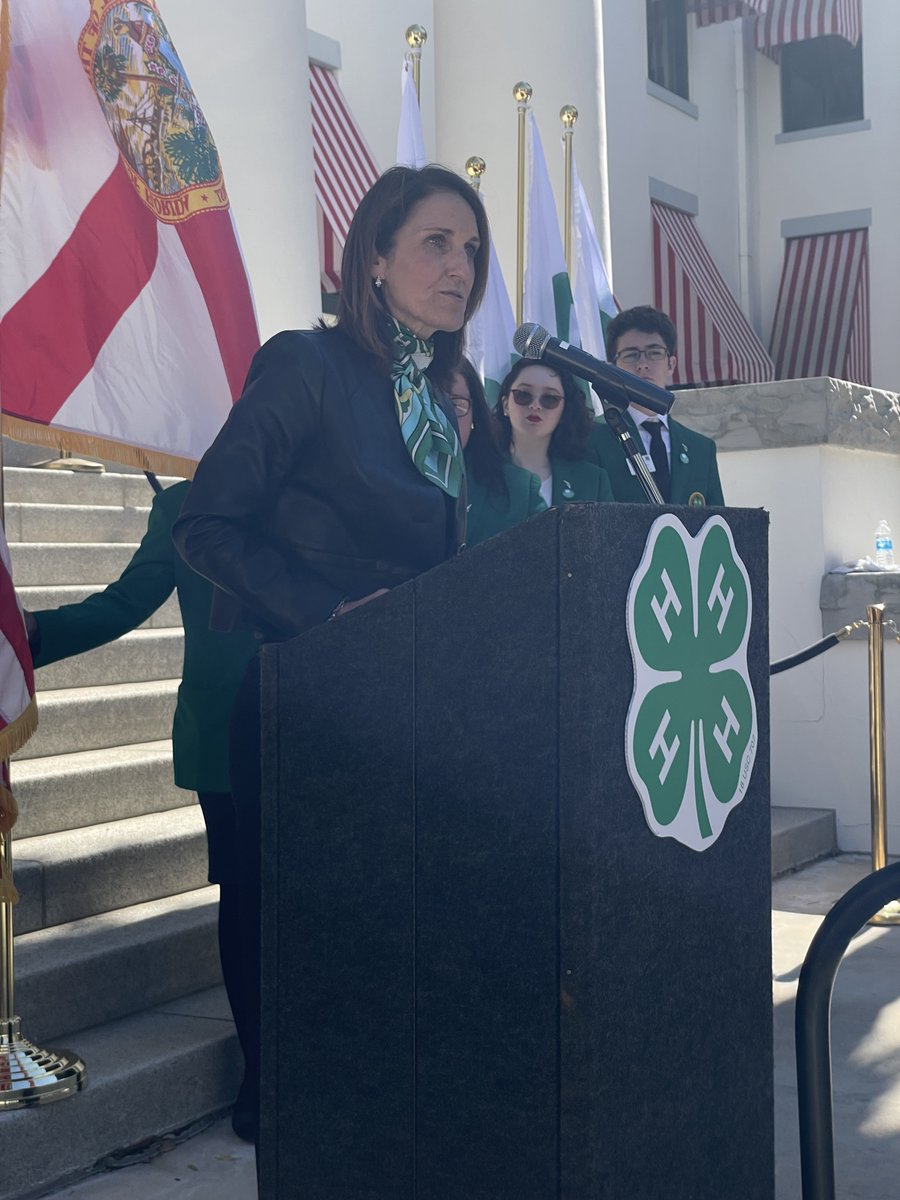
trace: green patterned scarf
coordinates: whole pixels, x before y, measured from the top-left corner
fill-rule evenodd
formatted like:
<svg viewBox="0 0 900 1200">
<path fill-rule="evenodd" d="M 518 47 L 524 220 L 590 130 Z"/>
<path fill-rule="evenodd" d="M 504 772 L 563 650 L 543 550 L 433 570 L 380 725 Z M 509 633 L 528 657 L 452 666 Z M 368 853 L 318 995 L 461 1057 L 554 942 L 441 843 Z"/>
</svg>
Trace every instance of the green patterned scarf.
<svg viewBox="0 0 900 1200">
<path fill-rule="evenodd" d="M 464 472 L 460 443 L 452 423 L 430 394 L 428 381 L 424 373 L 433 356 L 433 342 L 421 340 L 406 327 L 389 316 L 388 321 L 393 344 L 393 361 L 391 371 L 397 414 L 402 434 L 412 461 L 421 474 L 454 498 L 459 496 Z"/>
</svg>

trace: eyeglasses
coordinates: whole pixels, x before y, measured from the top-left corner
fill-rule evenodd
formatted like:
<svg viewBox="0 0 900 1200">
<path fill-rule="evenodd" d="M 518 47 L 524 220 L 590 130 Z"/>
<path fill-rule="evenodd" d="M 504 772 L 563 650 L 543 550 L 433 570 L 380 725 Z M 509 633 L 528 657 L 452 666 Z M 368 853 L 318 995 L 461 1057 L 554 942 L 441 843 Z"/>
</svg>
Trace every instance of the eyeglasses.
<svg viewBox="0 0 900 1200">
<path fill-rule="evenodd" d="M 452 395 L 447 398 L 452 404 L 457 415 L 464 416 L 470 412 L 471 408 L 471 402 L 470 397 L 458 395 Z"/>
<path fill-rule="evenodd" d="M 564 397 L 559 393 L 545 392 L 538 395 L 525 389 L 512 389 L 510 395 L 516 404 L 521 407 L 528 407 L 537 399 L 541 408 L 545 410 L 552 410 L 558 407 Z"/>
<path fill-rule="evenodd" d="M 665 346 L 657 345 L 652 345 L 643 349 L 630 348 L 615 354 L 615 360 L 623 363 L 629 366 L 636 365 L 643 356 L 648 362 L 658 362 L 669 357 L 669 352 Z"/>
</svg>

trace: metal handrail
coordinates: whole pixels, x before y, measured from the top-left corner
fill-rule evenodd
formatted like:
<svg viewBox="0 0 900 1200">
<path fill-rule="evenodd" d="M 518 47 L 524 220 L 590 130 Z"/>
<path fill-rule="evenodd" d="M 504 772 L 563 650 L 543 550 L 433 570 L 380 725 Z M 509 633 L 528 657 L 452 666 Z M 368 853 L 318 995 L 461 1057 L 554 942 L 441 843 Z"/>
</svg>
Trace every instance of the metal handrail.
<svg viewBox="0 0 900 1200">
<path fill-rule="evenodd" d="M 846 893 L 825 917 L 808 950 L 800 975 L 796 1003 L 795 1026 L 802 1191 L 802 1200 L 835 1200 L 832 1081 L 831 1070 L 831 1001 L 835 977 L 851 940 L 875 913 L 900 893 L 900 862 L 871 873 Z"/>
</svg>

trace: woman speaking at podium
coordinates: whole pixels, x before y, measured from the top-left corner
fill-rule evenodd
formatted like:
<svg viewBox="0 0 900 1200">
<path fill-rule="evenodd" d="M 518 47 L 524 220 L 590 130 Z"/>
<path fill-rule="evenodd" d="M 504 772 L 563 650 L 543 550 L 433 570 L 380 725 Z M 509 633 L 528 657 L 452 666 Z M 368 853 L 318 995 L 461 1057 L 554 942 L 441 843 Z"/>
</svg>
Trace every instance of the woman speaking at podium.
<svg viewBox="0 0 900 1200">
<path fill-rule="evenodd" d="M 243 394 L 198 469 L 172 536 L 189 565 L 217 585 L 212 623 L 219 627 L 252 626 L 264 641 L 282 641 L 344 614 L 455 554 L 465 538 L 465 474 L 455 415 L 432 381 L 447 379 L 461 356 L 464 326 L 481 300 L 486 281 L 490 232 L 480 199 L 467 182 L 441 167 L 391 168 L 372 186 L 353 217 L 343 255 L 342 286 L 335 328 L 282 332 L 266 343 L 254 357 Z M 238 699 L 232 721 L 232 784 L 242 845 L 243 931 L 249 963 L 259 964 L 259 667 L 254 660 Z M 259 1043 L 244 1047 L 247 1070 L 234 1115 L 254 1133 L 258 1110 Z"/>
</svg>

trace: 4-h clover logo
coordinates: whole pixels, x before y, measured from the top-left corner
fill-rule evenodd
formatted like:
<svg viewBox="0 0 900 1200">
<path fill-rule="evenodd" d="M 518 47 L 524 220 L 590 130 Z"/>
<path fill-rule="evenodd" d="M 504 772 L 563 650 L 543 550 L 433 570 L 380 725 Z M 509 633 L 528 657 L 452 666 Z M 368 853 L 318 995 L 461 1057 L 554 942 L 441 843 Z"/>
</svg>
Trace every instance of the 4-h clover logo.
<svg viewBox="0 0 900 1200">
<path fill-rule="evenodd" d="M 654 522 L 628 594 L 628 634 L 636 675 L 626 726 L 626 753 L 629 775 L 641 798 L 648 824 L 657 836 L 672 837 L 694 850 L 707 850 L 720 835 L 730 811 L 746 793 L 757 749 L 757 714 L 746 662 L 752 605 L 748 573 L 734 546 L 729 526 L 718 516 L 710 518 L 694 538 L 676 518 L 666 513 Z"/>
</svg>

